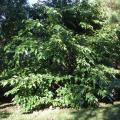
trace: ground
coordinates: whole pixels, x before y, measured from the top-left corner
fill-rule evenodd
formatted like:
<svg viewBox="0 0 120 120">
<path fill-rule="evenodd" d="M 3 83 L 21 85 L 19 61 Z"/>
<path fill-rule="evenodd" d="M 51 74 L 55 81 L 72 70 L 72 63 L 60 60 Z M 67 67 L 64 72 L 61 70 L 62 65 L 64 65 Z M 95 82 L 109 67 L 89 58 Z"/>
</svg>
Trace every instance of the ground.
<svg viewBox="0 0 120 120">
<path fill-rule="evenodd" d="M 58 109 L 60 108 L 53 109 L 51 108 L 43 110 L 35 111 L 32 113 L 26 114 L 22 114 L 19 109 L 20 108 L 16 106 L 11 103 L 5 103 L 0 105 L 0 120 L 120 120 L 120 102 L 115 102 L 114 105 L 108 104 L 101 104 L 101 107 L 97 108 L 90 108 L 77 110 L 73 109 Z"/>
</svg>

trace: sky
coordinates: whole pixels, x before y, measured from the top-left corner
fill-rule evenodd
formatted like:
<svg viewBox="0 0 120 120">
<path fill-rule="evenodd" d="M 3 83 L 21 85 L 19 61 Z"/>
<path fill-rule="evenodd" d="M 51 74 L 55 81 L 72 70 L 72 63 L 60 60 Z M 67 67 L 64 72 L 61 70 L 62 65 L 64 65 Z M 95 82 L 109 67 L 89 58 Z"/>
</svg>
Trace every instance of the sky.
<svg viewBox="0 0 120 120">
<path fill-rule="evenodd" d="M 39 0 L 28 0 L 30 4 L 31 5 L 37 2 Z"/>
</svg>

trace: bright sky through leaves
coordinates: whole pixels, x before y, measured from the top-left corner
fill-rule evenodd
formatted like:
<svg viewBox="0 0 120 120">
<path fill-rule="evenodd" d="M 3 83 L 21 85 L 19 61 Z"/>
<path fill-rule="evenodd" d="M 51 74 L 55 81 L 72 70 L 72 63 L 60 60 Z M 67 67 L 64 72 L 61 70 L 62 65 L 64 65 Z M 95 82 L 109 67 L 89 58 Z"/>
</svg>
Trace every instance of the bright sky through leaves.
<svg viewBox="0 0 120 120">
<path fill-rule="evenodd" d="M 28 0 L 31 5 L 37 2 L 39 0 Z"/>
</svg>

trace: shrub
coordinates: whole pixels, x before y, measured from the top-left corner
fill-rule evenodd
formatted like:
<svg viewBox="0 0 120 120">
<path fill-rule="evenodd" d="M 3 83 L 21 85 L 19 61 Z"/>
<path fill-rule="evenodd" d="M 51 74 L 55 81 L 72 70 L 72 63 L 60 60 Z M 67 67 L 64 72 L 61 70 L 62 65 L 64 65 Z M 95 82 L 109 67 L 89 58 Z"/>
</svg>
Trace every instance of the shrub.
<svg viewBox="0 0 120 120">
<path fill-rule="evenodd" d="M 111 32 L 113 28 L 105 27 L 100 30 L 94 30 L 94 34 L 90 36 L 82 33 L 81 35 L 76 33 L 68 28 L 62 21 L 63 14 L 58 10 L 51 7 L 43 6 L 39 6 L 41 7 L 37 10 L 41 9 L 45 12 L 40 12 L 39 19 L 35 19 L 36 16 L 28 20 L 24 21 L 25 27 L 18 32 L 18 35 L 13 37 L 12 41 L 5 44 L 4 49 L 4 53 L 3 60 L 5 66 L 1 73 L 2 79 L 1 84 L 4 86 L 8 85 L 12 88 L 5 95 L 13 94 L 13 101 L 21 106 L 24 112 L 26 112 L 34 108 L 53 105 L 51 106 L 69 107 L 78 108 L 81 106 L 98 106 L 99 100 L 106 97 L 111 99 L 111 96 L 113 88 L 111 86 L 113 80 L 116 79 L 116 74 L 119 74 L 119 70 L 114 68 L 113 61 L 119 59 L 119 55 L 118 51 L 120 50 L 119 46 L 120 42 L 116 35 L 116 31 Z M 83 19 L 86 25 L 88 19 L 85 13 L 85 17 Z M 86 33 L 90 30 L 85 29 Z M 90 11 L 92 9 L 90 5 L 89 7 Z M 107 60 L 111 63 L 108 65 Z M 94 20 L 93 17 L 89 20 Z M 71 8 L 67 9 L 71 11 Z M 89 15 L 92 16 L 92 13 Z"/>
</svg>

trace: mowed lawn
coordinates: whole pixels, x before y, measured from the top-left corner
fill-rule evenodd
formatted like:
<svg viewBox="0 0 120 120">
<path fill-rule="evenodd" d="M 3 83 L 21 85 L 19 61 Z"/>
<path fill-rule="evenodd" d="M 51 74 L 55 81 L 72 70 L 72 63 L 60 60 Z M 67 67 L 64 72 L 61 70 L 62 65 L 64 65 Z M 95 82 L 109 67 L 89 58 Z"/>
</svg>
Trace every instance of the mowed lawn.
<svg viewBox="0 0 120 120">
<path fill-rule="evenodd" d="M 52 109 L 48 109 L 36 111 L 32 112 L 34 113 L 26 114 L 22 114 L 17 107 L 9 103 L 10 104 L 4 104 L 0 105 L 0 120 L 120 120 L 120 102 L 117 102 L 113 104 L 115 105 L 107 104 L 101 104 L 101 107 L 99 108 L 90 108 L 77 110 L 73 109 L 58 109 L 60 108 Z"/>
</svg>

